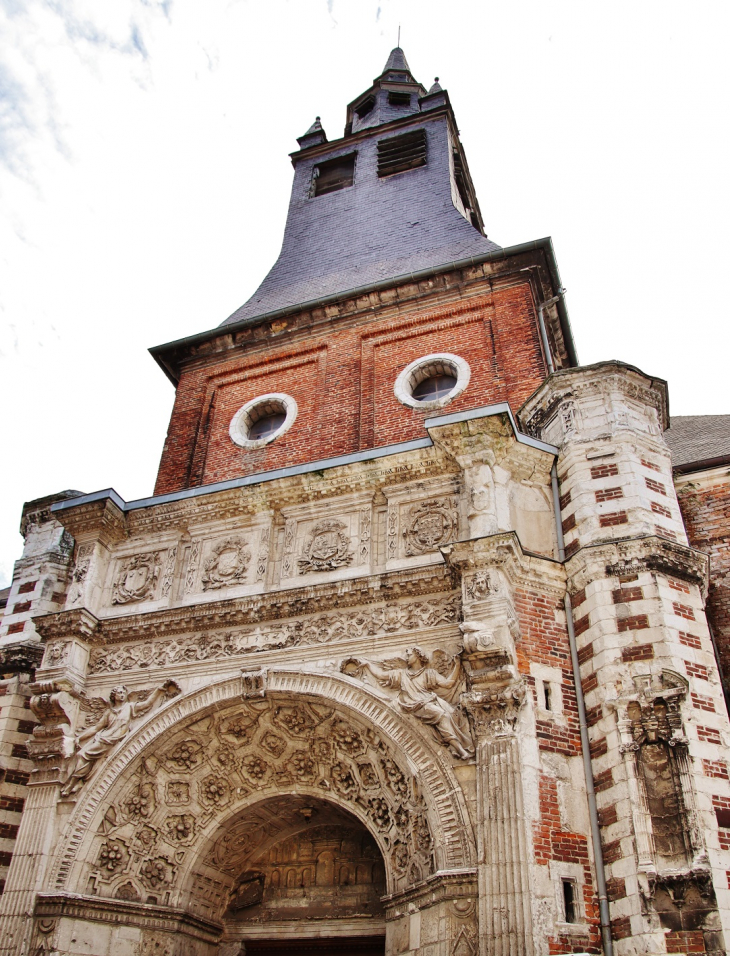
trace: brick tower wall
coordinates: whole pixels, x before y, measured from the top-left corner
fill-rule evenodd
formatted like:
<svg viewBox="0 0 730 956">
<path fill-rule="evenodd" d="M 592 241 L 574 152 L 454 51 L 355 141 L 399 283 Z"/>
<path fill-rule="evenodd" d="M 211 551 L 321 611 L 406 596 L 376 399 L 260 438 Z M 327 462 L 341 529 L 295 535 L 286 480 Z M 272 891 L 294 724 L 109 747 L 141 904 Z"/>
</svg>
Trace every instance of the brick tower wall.
<svg viewBox="0 0 730 956">
<path fill-rule="evenodd" d="M 466 360 L 472 369 L 469 387 L 443 411 L 451 413 L 505 401 L 517 409 L 546 376 L 530 282 L 524 279 L 490 293 L 483 282 L 480 295 L 464 298 L 431 295 L 400 305 L 397 292 L 379 294 L 368 310 L 347 319 L 302 323 L 296 317 L 249 330 L 245 348 L 231 348 L 184 364 L 155 488 L 160 494 L 424 437 L 423 420 L 441 412 L 409 408 L 398 401 L 393 392 L 396 376 L 412 361 L 435 352 L 451 352 Z M 295 397 L 299 412 L 292 429 L 271 444 L 252 450 L 237 447 L 227 433 L 235 412 L 247 402 L 269 392 L 282 392 Z"/>
</svg>

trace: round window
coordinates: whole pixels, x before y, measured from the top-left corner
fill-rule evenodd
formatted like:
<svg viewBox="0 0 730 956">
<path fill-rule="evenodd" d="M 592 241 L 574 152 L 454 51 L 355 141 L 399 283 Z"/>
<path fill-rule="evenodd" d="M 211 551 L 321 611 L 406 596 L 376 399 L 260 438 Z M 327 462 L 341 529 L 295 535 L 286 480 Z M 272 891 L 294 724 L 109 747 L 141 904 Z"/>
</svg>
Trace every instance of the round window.
<svg viewBox="0 0 730 956">
<path fill-rule="evenodd" d="M 455 355 L 447 353 L 435 353 L 412 362 L 399 374 L 394 387 L 395 394 L 399 401 L 412 408 L 435 409 L 447 405 L 465 390 L 470 380 L 470 367 L 466 361 Z"/>
<path fill-rule="evenodd" d="M 243 448 L 259 448 L 278 438 L 291 428 L 298 410 L 296 401 L 290 396 L 282 393 L 271 393 L 253 399 L 237 411 L 230 424 L 229 433 L 233 442 Z"/>
</svg>

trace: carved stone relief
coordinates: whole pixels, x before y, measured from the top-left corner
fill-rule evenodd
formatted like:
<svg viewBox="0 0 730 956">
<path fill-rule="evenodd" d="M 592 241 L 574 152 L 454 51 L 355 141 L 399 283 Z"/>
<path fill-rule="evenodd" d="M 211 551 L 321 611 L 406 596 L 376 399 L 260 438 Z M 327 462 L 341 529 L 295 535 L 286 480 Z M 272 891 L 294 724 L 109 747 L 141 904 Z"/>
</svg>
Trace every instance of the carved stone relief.
<svg viewBox="0 0 730 956">
<path fill-rule="evenodd" d="M 222 539 L 212 546 L 210 555 L 205 562 L 202 578 L 202 586 L 204 591 L 218 589 L 243 583 L 251 558 L 251 552 L 245 540 L 237 536 Z"/>
<path fill-rule="evenodd" d="M 67 600 L 67 607 L 72 608 L 82 603 L 84 594 L 85 582 L 89 570 L 94 549 L 94 544 L 85 544 L 78 547 L 75 564 L 72 574 L 72 578 Z"/>
<path fill-rule="evenodd" d="M 51 643 L 46 646 L 43 662 L 43 668 L 59 667 L 65 663 L 68 657 L 70 642 L 57 641 Z"/>
<path fill-rule="evenodd" d="M 95 648 L 91 654 L 89 674 L 115 673 L 129 669 L 228 659 L 264 651 L 300 646 L 317 645 L 456 623 L 462 610 L 459 596 L 450 596 L 368 607 L 291 621 L 272 622 L 270 626 L 257 626 L 221 633 L 182 636 L 176 639 L 127 645 Z"/>
<path fill-rule="evenodd" d="M 161 568 L 159 551 L 145 554 L 133 556 L 121 562 L 118 568 L 112 591 L 112 604 L 121 605 L 155 599 L 157 586 Z"/>
<path fill-rule="evenodd" d="M 665 670 L 659 677 L 643 676 L 634 677 L 634 690 L 613 703 L 617 713 L 621 739 L 620 751 L 624 758 L 632 800 L 634 821 L 640 865 L 651 872 L 681 869 L 689 866 L 708 867 L 706 853 L 696 817 L 687 746 L 688 742 L 683 730 L 681 708 L 688 689 L 685 679 Z"/>
<path fill-rule="evenodd" d="M 351 564 L 354 557 L 351 540 L 345 523 L 334 519 L 326 519 L 315 524 L 305 540 L 301 555 L 297 562 L 299 573 L 304 574 L 315 572 L 332 571 Z"/>
<path fill-rule="evenodd" d="M 398 886 L 420 881 L 433 872 L 433 841 L 419 784 L 376 731 L 322 704 L 300 700 L 253 698 L 229 710 L 209 715 L 174 733 L 157 752 L 164 756 L 157 760 L 139 758 L 137 768 L 104 816 L 86 866 L 97 895 L 163 902 L 178 885 L 178 875 L 188 859 L 198 859 L 204 830 L 210 835 L 209 822 L 230 813 L 238 802 L 245 808 L 233 824 L 228 820 L 214 837 L 206 836 L 202 865 L 207 873 L 220 872 L 223 886 L 206 894 L 209 917 L 220 918 L 230 899 L 239 910 L 253 904 L 240 873 L 270 859 L 265 855 L 273 834 L 286 831 L 298 819 L 302 825 L 320 806 L 323 810 L 315 822 L 336 821 L 347 808 L 365 821 L 387 858 Z M 304 787 L 318 796 L 281 795 L 281 788 Z M 195 877 L 195 885 L 207 878 L 200 872 Z M 258 791 L 265 800 L 251 802 Z M 276 869 L 275 853 L 268 868 Z"/>
<path fill-rule="evenodd" d="M 442 498 L 421 502 L 410 509 L 407 526 L 403 532 L 406 556 L 421 555 L 434 550 L 453 541 L 458 535 L 458 503 L 456 498 Z"/>
<path fill-rule="evenodd" d="M 169 597 L 172 586 L 174 580 L 177 556 L 177 545 L 168 549 L 162 580 L 161 589 L 161 596 L 165 598 Z"/>
<path fill-rule="evenodd" d="M 148 695 L 129 694 L 125 686 L 115 687 L 111 692 L 108 704 L 97 698 L 89 703 L 98 713 L 100 704 L 103 709 L 97 719 L 90 727 L 76 735 L 74 743 L 74 753 L 62 791 L 62 796 L 69 796 L 79 790 L 99 759 L 105 755 L 131 732 L 134 722 L 164 700 L 180 693 L 180 688 L 175 682 L 169 681 Z M 140 798 L 137 803 L 140 809 L 143 805 Z"/>
<path fill-rule="evenodd" d="M 439 741 L 450 749 L 453 755 L 461 759 L 470 759 L 474 754 L 474 748 L 467 722 L 455 701 L 464 688 L 465 680 L 459 655 L 451 657 L 442 650 L 436 650 L 430 656 L 417 646 L 407 649 L 403 658 L 394 658 L 378 663 L 350 657 L 341 664 L 342 673 L 361 679 L 368 675 L 381 686 L 398 692 L 397 705 L 402 712 L 411 715 L 432 728 Z"/>
</svg>

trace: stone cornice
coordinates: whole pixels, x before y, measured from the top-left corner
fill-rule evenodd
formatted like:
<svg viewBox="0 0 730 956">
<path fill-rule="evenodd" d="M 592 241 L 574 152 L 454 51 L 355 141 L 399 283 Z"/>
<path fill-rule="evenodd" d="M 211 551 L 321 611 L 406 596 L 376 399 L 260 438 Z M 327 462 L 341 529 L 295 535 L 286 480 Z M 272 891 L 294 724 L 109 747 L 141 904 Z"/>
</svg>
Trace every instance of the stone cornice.
<svg viewBox="0 0 730 956">
<path fill-rule="evenodd" d="M 33 914 L 39 919 L 53 919 L 63 917 L 117 924 L 123 926 L 135 926 L 169 932 L 174 931 L 208 942 L 217 942 L 223 929 L 220 924 L 195 916 L 180 909 L 117 899 L 108 899 L 63 893 L 51 894 L 38 893 Z"/>
<path fill-rule="evenodd" d="M 429 566 L 287 590 L 278 590 L 231 600 L 180 606 L 144 613 L 97 620 L 86 610 L 70 610 L 42 616 L 34 620 L 38 632 L 47 640 L 79 636 L 90 642 L 107 644 L 214 629 L 235 627 L 285 619 L 335 609 L 340 610 L 398 598 L 442 593 L 454 590 L 455 584 L 450 569 L 441 565 Z"/>
<path fill-rule="evenodd" d="M 370 491 L 374 496 L 383 486 L 459 473 L 458 465 L 435 446 L 397 451 L 367 460 L 328 464 L 323 461 L 322 468 L 289 474 L 265 474 L 234 487 L 218 489 L 202 486 L 170 499 L 164 496 L 125 503 L 114 493 L 98 493 L 96 500 L 68 505 L 54 512 L 54 517 L 76 538 L 87 540 L 97 537 L 105 543 L 145 535 L 173 535 L 186 532 L 191 526 L 240 519 L 277 511 L 307 501 L 316 501 Z"/>
<path fill-rule="evenodd" d="M 422 882 L 403 892 L 392 894 L 383 898 L 386 909 L 386 920 L 396 919 L 408 912 L 411 904 L 423 909 L 448 900 L 464 900 L 475 899 L 478 895 L 477 871 L 474 867 L 455 870 L 441 870 Z"/>
<path fill-rule="evenodd" d="M 518 418 L 527 434 L 540 437 L 543 429 L 563 402 L 586 392 L 595 392 L 602 382 L 610 381 L 612 386 L 641 399 L 644 404 L 656 408 L 661 428 L 665 429 L 669 423 L 667 386 L 664 380 L 648 376 L 636 367 L 617 361 L 611 361 L 570 369 L 561 370 L 552 374 L 524 404 L 518 413 Z"/>
<path fill-rule="evenodd" d="M 579 549 L 565 563 L 571 590 L 578 590 L 596 578 L 597 566 L 602 566 L 603 573 L 607 576 L 631 574 L 642 571 L 651 571 L 669 575 L 699 586 L 705 599 L 709 582 L 709 558 L 705 553 L 657 536 L 646 536 L 588 545 Z"/>
<path fill-rule="evenodd" d="M 542 590 L 550 590 L 561 596 L 565 590 L 565 576 L 561 563 L 552 558 L 524 551 L 516 532 L 505 532 L 486 537 L 476 538 L 458 542 L 440 549 L 448 565 L 462 573 L 479 568 L 499 567 L 514 584 L 523 586 L 536 587 Z"/>
</svg>

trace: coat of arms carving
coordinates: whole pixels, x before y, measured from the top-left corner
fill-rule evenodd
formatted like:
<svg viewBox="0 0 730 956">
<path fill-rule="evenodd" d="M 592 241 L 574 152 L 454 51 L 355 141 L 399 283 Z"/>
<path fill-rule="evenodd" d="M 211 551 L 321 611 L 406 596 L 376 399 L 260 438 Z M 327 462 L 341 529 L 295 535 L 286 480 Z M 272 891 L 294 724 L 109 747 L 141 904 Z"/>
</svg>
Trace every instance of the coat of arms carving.
<svg viewBox="0 0 730 956">
<path fill-rule="evenodd" d="M 133 556 L 122 563 L 113 587 L 112 604 L 123 604 L 142 601 L 154 597 L 160 572 L 160 561 L 158 552 L 154 552 L 145 554 Z"/>
<path fill-rule="evenodd" d="M 409 525 L 403 533 L 405 540 L 405 552 L 407 556 L 421 555 L 451 542 L 456 538 L 458 530 L 458 514 L 454 501 L 450 499 L 438 499 L 425 502 L 413 508 L 410 515 Z"/>
<path fill-rule="evenodd" d="M 202 577 L 203 591 L 221 588 L 242 583 L 251 559 L 251 552 L 244 541 L 238 537 L 231 537 L 220 541 L 212 550 L 211 556 L 206 560 Z"/>
<path fill-rule="evenodd" d="M 331 571 L 351 564 L 354 554 L 350 547 L 350 537 L 346 532 L 346 525 L 342 522 L 335 520 L 323 520 L 316 524 L 310 531 L 302 552 L 302 556 L 298 561 L 299 572 L 303 574 L 313 572 Z"/>
</svg>

